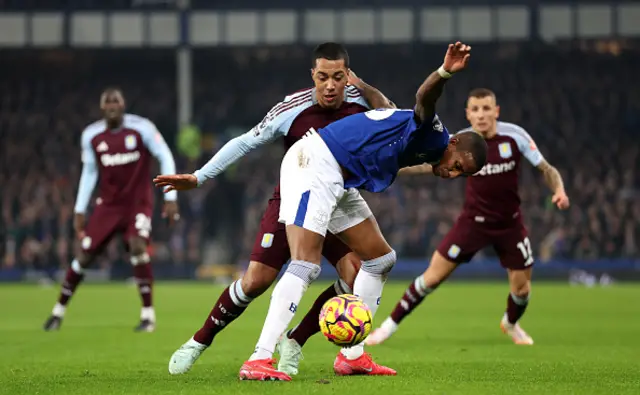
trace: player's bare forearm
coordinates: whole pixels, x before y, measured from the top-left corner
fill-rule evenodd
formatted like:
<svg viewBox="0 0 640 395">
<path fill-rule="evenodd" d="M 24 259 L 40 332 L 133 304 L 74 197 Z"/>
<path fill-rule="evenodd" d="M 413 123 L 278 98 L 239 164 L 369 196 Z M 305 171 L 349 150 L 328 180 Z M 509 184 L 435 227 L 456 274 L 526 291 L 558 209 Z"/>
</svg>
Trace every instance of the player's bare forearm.
<svg viewBox="0 0 640 395">
<path fill-rule="evenodd" d="M 565 191 L 562 177 L 559 172 L 556 168 L 545 161 L 536 167 L 543 173 L 544 179 L 546 184 L 553 193 L 557 193 Z"/>
<path fill-rule="evenodd" d="M 396 108 L 395 104 L 386 97 L 381 91 L 374 87 L 361 80 L 357 84 L 353 85 L 360 91 L 362 95 L 372 108 L 378 109 L 379 108 Z"/>
<path fill-rule="evenodd" d="M 442 94 L 446 81 L 455 73 L 465 69 L 468 63 L 470 56 L 471 47 L 458 41 L 454 44 L 449 44 L 442 66 L 428 76 L 427 78 L 419 88 L 416 94 L 416 103 L 415 112 L 422 122 L 431 121 L 435 114 L 435 106 L 438 99 Z"/>
<path fill-rule="evenodd" d="M 408 167 L 403 168 L 399 170 L 398 175 L 407 175 L 428 174 L 432 174 L 432 166 L 428 164 L 425 163 L 425 164 Z"/>
<path fill-rule="evenodd" d="M 415 111 L 422 121 L 428 120 L 432 119 L 435 114 L 435 106 L 438 99 L 442 93 L 447 79 L 443 78 L 437 71 L 435 71 L 429 75 L 419 88 L 416 94 L 416 106 Z"/>
</svg>

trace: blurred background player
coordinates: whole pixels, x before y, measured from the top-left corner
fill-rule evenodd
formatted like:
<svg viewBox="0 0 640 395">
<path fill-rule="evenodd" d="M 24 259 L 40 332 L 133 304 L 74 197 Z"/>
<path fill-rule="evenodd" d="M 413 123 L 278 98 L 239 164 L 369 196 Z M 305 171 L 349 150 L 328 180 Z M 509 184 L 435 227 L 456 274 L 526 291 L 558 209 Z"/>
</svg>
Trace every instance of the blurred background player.
<svg viewBox="0 0 640 395">
<path fill-rule="evenodd" d="M 291 263 L 273 290 L 268 313 L 254 352 L 240 369 L 239 378 L 245 380 L 291 380 L 290 376 L 273 368 L 273 353 L 279 338 L 289 325 L 306 290 L 319 276 L 322 251 L 327 231 L 339 236 L 363 261 L 354 282 L 353 293 L 362 298 L 375 316 L 388 274 L 396 262 L 396 253 L 385 240 L 370 209 L 358 189 L 376 193 L 383 192 L 394 182 L 400 168 L 426 163 L 434 163 L 434 173 L 444 178 L 451 178 L 465 174 L 473 174 L 483 167 L 486 158 L 486 142 L 475 133 L 465 133 L 451 138 L 435 112 L 435 105 L 443 90 L 446 81 L 452 74 L 465 68 L 470 56 L 470 47 L 458 42 L 449 46 L 442 66 L 428 76 L 416 92 L 416 103 L 413 110 L 379 109 L 347 117 L 317 131 L 311 130 L 286 153 L 281 166 L 281 203 L 279 221 L 286 225 L 286 233 L 291 253 Z M 340 352 L 334 364 L 334 371 L 339 375 L 367 373 L 353 370 L 346 357 Z M 352 352 L 365 355 L 361 343 L 346 350 L 347 355 Z"/>
<path fill-rule="evenodd" d="M 192 174 L 160 176 L 155 179 L 156 185 L 172 190 L 185 190 L 195 188 L 207 180 L 216 177 L 238 159 L 254 149 L 282 137 L 286 151 L 312 128 L 318 129 L 349 115 L 366 111 L 371 108 L 388 108 L 394 106 L 381 92 L 365 83 L 350 70 L 348 53 L 342 45 L 335 43 L 323 43 L 313 50 L 311 75 L 314 82 L 314 87 L 291 94 L 271 109 L 260 123 L 248 132 L 230 141 L 218 151 L 204 167 Z M 186 373 L 212 341 L 217 334 L 243 313 L 250 303 L 268 289 L 290 257 L 284 225 L 278 222 L 280 206 L 280 186 L 276 187 L 263 215 L 250 259 L 250 264 L 242 279 L 237 280 L 224 290 L 199 330 L 171 356 L 168 370 L 173 374 Z M 360 265 L 360 258 L 334 235 L 329 234 L 324 245 L 323 254 L 331 264 L 335 266 L 341 279 L 321 293 L 307 314 L 280 350 L 287 364 L 281 364 L 278 368 L 290 374 L 298 374 L 297 365 L 302 356 L 301 348 L 308 338 L 319 331 L 318 315 L 325 301 L 338 294 L 351 293 L 354 279 Z M 393 370 L 374 363 L 369 355 L 362 353 L 357 354 L 344 352 L 348 358 L 340 354 L 354 373 L 379 374 L 396 374 Z M 270 359 L 269 364 L 276 362 Z"/>
<path fill-rule="evenodd" d="M 482 135 L 488 146 L 487 164 L 480 172 L 467 179 L 464 207 L 456 222 L 437 248 L 426 271 L 411 284 L 389 318 L 367 338 L 366 344 L 379 344 L 394 333 L 403 318 L 416 308 L 425 297 L 436 289 L 460 264 L 470 261 L 475 254 L 484 247 L 493 246 L 503 267 L 507 270 L 510 288 L 506 311 L 499 326 L 517 344 L 532 345 L 534 340 L 518 324 L 527 307 L 531 291 L 531 278 L 534 259 L 528 233 L 522 219 L 518 189 L 518 174 L 522 157 L 542 172 L 546 183 L 553 193 L 552 202 L 561 210 L 567 209 L 569 205 L 562 178 L 558 171 L 544 159 L 533 140 L 523 128 L 514 124 L 497 121 L 500 111 L 495 94 L 489 89 L 475 89 L 469 93 L 465 115 L 472 126 L 460 132 L 474 131 Z M 431 171 L 430 165 L 405 169 L 406 173 L 427 173 Z"/>
<path fill-rule="evenodd" d="M 154 331 L 156 319 L 152 301 L 153 276 L 147 247 L 151 230 L 151 217 L 153 209 L 153 190 L 150 180 L 151 155 L 159 161 L 161 174 L 175 174 L 175 164 L 173 156 L 163 137 L 150 120 L 133 114 L 125 114 L 125 101 L 121 90 L 110 88 L 103 92 L 100 99 L 100 106 L 105 118 L 87 126 L 81 135 L 81 143 L 83 167 L 75 207 L 74 228 L 77 236 L 81 241 L 81 250 L 67 271 L 59 298 L 43 328 L 48 331 L 59 329 L 69 301 L 83 278 L 83 272 L 116 234 L 121 234 L 126 242 L 142 303 L 140 322 L 135 331 Z M 171 223 L 179 218 L 176 191 L 165 195 L 165 203 L 163 214 Z M 86 227 L 85 222 L 86 211 L 96 184 L 98 184 L 99 192 L 95 208 Z"/>
</svg>

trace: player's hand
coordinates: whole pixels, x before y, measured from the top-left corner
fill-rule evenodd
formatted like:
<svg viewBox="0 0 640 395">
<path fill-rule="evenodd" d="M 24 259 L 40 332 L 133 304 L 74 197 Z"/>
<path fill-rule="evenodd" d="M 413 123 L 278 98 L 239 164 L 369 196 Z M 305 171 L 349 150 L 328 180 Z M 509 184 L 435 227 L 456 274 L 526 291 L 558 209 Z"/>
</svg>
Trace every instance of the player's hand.
<svg viewBox="0 0 640 395">
<path fill-rule="evenodd" d="M 350 70 L 349 72 L 347 84 L 348 85 L 354 86 L 359 89 L 363 81 L 361 80 L 353 70 Z"/>
<path fill-rule="evenodd" d="M 177 174 L 175 175 L 160 175 L 155 177 L 153 181 L 156 187 L 163 188 L 163 192 L 166 193 L 174 190 L 181 191 L 193 189 L 198 187 L 198 182 L 196 177 L 192 174 Z"/>
<path fill-rule="evenodd" d="M 180 218 L 179 209 L 178 205 L 176 201 L 165 201 L 162 213 L 162 217 L 168 220 L 169 226 L 173 226 Z"/>
<path fill-rule="evenodd" d="M 73 223 L 74 228 L 76 236 L 79 240 L 82 240 L 85 236 L 85 226 L 86 218 L 85 214 L 79 213 L 75 213 Z"/>
<path fill-rule="evenodd" d="M 556 192 L 552 197 L 552 203 L 556 205 L 559 209 L 564 210 L 568 208 L 569 208 L 570 204 L 569 198 L 568 197 L 564 191 L 559 191 L 561 192 Z"/>
<path fill-rule="evenodd" d="M 449 44 L 444 60 L 442 67 L 444 68 L 444 70 L 450 73 L 455 73 L 465 69 L 469 61 L 470 56 L 471 46 L 462 43 L 458 41 L 454 44 Z"/>
</svg>

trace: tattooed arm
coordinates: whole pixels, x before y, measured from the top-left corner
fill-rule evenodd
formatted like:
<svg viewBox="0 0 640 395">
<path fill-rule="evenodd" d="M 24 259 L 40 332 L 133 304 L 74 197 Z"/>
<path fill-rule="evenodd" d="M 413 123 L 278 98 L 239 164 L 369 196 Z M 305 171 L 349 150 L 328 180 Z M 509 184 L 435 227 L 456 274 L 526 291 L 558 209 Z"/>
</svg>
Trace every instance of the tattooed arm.
<svg viewBox="0 0 640 395">
<path fill-rule="evenodd" d="M 569 207 L 569 199 L 566 194 L 562 177 L 557 169 L 553 166 L 549 164 L 546 160 L 543 160 L 538 164 L 537 169 L 543 174 L 545 182 L 549 188 L 553 193 L 552 202 L 557 205 L 558 208 L 565 209 Z"/>
</svg>

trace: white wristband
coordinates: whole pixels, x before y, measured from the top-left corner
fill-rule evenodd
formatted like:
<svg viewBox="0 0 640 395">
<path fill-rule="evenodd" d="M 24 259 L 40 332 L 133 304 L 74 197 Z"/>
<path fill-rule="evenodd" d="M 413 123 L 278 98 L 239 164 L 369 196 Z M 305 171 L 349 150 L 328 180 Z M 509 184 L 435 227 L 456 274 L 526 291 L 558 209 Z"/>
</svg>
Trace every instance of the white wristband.
<svg viewBox="0 0 640 395">
<path fill-rule="evenodd" d="M 437 69 L 437 73 L 441 76 L 440 77 L 444 79 L 448 79 L 452 77 L 453 74 L 446 71 L 443 66 L 441 66 Z"/>
</svg>

